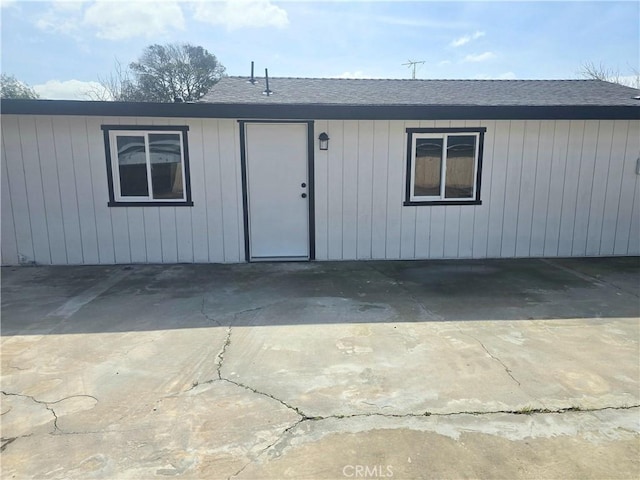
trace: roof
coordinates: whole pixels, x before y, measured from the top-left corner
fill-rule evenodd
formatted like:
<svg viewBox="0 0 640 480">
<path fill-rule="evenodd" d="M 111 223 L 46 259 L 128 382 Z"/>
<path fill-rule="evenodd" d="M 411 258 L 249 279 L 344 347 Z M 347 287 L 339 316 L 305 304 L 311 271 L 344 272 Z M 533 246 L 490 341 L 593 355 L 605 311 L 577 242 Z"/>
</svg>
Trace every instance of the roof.
<svg viewBox="0 0 640 480">
<path fill-rule="evenodd" d="M 162 103 L 43 100 L 2 100 L 0 107 L 3 114 L 75 115 L 92 116 L 203 118 L 285 120 L 318 120 L 323 119 L 366 120 L 468 120 L 621 119 L 640 119 L 640 100 L 633 99 L 640 94 L 639 90 L 597 80 L 366 80 L 295 78 L 270 78 L 271 96 L 264 95 L 265 84 L 262 78 L 253 86 L 246 77 L 225 77 L 198 103 Z"/>
<path fill-rule="evenodd" d="M 439 106 L 639 106 L 640 101 L 633 98 L 640 95 L 640 90 L 612 83 L 596 80 L 410 80 L 388 79 L 334 79 L 312 78 L 269 78 L 270 95 L 264 94 L 266 87 L 264 78 L 257 78 L 255 84 L 250 83 L 247 77 L 223 77 L 201 101 L 209 103 L 334 105 L 365 105 L 369 106 L 388 105 Z"/>
</svg>

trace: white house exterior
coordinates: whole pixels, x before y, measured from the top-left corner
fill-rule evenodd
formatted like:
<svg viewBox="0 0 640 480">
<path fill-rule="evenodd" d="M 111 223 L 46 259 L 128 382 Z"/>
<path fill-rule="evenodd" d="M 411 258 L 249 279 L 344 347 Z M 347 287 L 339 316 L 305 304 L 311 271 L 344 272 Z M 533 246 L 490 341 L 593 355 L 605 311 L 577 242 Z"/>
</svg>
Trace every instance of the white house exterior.
<svg viewBox="0 0 640 480">
<path fill-rule="evenodd" d="M 265 86 L 227 77 L 201 103 L 154 104 L 26 100 L 2 101 L 2 264 L 231 263 L 266 260 L 342 260 L 545 257 L 640 255 L 640 103 L 637 90 L 597 81 L 433 81 L 272 79 L 270 96 L 263 93 Z M 328 134 L 328 149 L 319 149 L 319 133 Z"/>
</svg>

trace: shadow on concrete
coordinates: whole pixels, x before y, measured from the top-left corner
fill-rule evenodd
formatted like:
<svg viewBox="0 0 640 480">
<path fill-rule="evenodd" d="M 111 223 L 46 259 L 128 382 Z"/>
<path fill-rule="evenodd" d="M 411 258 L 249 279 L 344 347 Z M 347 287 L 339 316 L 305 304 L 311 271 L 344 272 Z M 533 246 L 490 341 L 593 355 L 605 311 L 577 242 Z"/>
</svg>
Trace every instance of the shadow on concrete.
<svg viewBox="0 0 640 480">
<path fill-rule="evenodd" d="M 404 322 L 636 317 L 640 315 L 639 283 L 640 257 L 613 257 L 589 259 L 551 259 L 273 263 L 226 265 L 173 265 L 6 267 L 2 268 L 2 336 L 123 332 L 224 326 L 252 326 L 354 323 Z"/>
</svg>

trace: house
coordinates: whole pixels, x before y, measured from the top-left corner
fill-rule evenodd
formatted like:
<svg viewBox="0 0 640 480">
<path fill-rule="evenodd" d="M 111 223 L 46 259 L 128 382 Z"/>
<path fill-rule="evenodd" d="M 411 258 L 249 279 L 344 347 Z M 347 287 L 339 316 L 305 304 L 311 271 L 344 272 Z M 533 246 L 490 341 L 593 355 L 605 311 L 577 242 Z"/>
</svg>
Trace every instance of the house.
<svg viewBox="0 0 640 480">
<path fill-rule="evenodd" d="M 2 101 L 2 264 L 32 264 L 209 263 L 278 260 L 427 259 L 640 255 L 640 103 L 638 90 L 597 80 L 359 80 L 284 78 L 260 79 L 225 77 L 201 102 L 164 104 L 75 101 L 11 100 Z"/>
</svg>

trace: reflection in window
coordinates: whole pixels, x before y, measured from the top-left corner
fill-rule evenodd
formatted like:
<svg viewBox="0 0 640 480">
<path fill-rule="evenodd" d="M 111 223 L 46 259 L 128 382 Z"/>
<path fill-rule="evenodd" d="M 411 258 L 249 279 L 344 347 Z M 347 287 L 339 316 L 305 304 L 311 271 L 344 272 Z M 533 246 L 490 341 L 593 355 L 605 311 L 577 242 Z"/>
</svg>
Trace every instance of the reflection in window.
<svg viewBox="0 0 640 480">
<path fill-rule="evenodd" d="M 119 136 L 117 139 L 117 154 L 120 184 L 120 190 L 121 196 L 126 197 L 148 196 L 147 168 L 146 163 L 145 140 L 143 136 Z"/>
<path fill-rule="evenodd" d="M 414 189 L 415 195 L 424 196 L 439 196 L 441 185 L 442 151 L 443 139 L 416 139 L 415 169 L 415 184 Z"/>
<path fill-rule="evenodd" d="M 407 128 L 408 140 L 406 190 L 405 205 L 451 204 L 480 203 L 481 150 L 483 143 L 484 127 L 462 128 L 458 130 L 454 128 Z"/>
<path fill-rule="evenodd" d="M 472 198 L 473 196 L 475 153 L 476 136 L 457 136 L 449 135 L 447 140 L 447 164 L 445 188 L 445 198 Z"/>
<path fill-rule="evenodd" d="M 101 127 L 104 132 L 107 149 L 107 156 L 110 160 L 110 205 L 115 206 L 119 204 L 126 205 L 152 203 L 160 205 L 192 205 L 189 185 L 187 147 L 187 126 L 176 127 L 162 126 L 150 128 L 135 126 L 105 125 Z"/>
<path fill-rule="evenodd" d="M 180 136 L 177 134 L 149 134 L 149 144 L 153 193 L 153 199 L 178 199 L 183 198 L 183 182 L 181 164 L 181 159 Z"/>
</svg>

